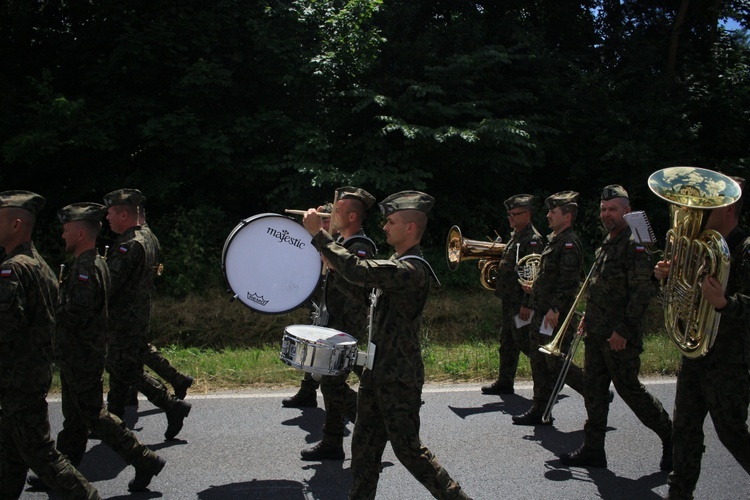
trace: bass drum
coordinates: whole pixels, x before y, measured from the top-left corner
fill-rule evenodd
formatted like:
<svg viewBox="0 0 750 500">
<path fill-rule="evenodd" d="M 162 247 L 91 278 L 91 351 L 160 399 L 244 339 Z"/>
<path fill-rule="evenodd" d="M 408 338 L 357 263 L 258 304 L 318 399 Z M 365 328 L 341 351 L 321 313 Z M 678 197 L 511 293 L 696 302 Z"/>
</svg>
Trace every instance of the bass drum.
<svg viewBox="0 0 750 500">
<path fill-rule="evenodd" d="M 319 253 L 311 242 L 311 236 L 301 224 L 288 217 L 271 213 L 254 215 L 244 220 L 232 230 L 225 242 L 222 254 L 222 267 L 227 283 L 235 298 L 251 309 L 265 314 L 282 314 L 295 309 L 306 302 L 316 290 L 321 276 L 322 264 Z"/>
</svg>

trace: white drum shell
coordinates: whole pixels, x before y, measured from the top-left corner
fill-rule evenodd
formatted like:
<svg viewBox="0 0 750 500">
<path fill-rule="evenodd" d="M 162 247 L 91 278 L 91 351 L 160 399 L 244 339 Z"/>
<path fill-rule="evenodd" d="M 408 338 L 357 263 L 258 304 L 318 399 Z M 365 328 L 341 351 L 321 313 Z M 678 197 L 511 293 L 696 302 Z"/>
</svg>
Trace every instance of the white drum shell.
<svg viewBox="0 0 750 500">
<path fill-rule="evenodd" d="M 295 309 L 306 302 L 316 290 L 321 276 L 322 265 L 319 254 L 312 243 L 312 238 L 304 227 L 293 219 L 277 214 L 268 213 L 254 216 L 244 220 L 234 228 L 225 242 L 222 254 L 222 266 L 227 282 L 235 297 L 248 307 L 258 312 L 270 314 L 281 314 Z"/>
<path fill-rule="evenodd" d="M 309 373 L 324 375 L 338 375 L 348 372 L 355 364 L 357 357 L 357 342 L 355 338 L 348 334 L 329 328 L 310 325 L 290 325 L 285 328 L 280 355 L 282 361 L 288 365 Z"/>
</svg>

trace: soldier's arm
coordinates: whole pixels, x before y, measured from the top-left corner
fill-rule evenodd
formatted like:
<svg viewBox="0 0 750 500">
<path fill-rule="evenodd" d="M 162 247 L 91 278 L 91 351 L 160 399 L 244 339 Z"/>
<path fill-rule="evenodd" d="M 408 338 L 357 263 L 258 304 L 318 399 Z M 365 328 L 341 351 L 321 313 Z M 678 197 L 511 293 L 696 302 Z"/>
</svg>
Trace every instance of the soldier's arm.
<svg viewBox="0 0 750 500">
<path fill-rule="evenodd" d="M 558 310 L 565 307 L 571 301 L 575 298 L 579 288 L 582 263 L 582 251 L 579 245 L 573 244 L 570 246 L 563 244 L 559 257 L 558 274 L 556 285 L 555 292 L 552 298 L 551 307 Z M 565 316 L 569 311 L 560 311 Z"/>
<path fill-rule="evenodd" d="M 21 277 L 22 269 L 18 266 L 6 262 L 0 269 L 0 326 L 0 349 L 6 350 L 5 346 L 11 343 L 19 330 L 25 322 L 24 310 L 25 310 L 24 288 Z"/>
<path fill-rule="evenodd" d="M 145 255 L 142 247 L 132 240 L 119 245 L 111 251 L 107 259 L 107 264 L 110 272 L 111 282 L 109 293 L 110 296 L 114 296 L 125 287 L 129 279 L 132 279 L 132 271 L 137 267 L 137 263 L 144 261 Z"/>
<path fill-rule="evenodd" d="M 337 290 L 347 297 L 365 305 L 369 305 L 369 297 L 370 289 L 358 284 L 352 283 L 346 280 L 335 280 L 335 286 Z M 360 259 L 372 259 L 374 256 L 372 246 L 364 242 L 354 242 L 347 250 L 353 255 Z"/>
<path fill-rule="evenodd" d="M 85 326 L 100 314 L 100 308 L 96 306 L 103 300 L 102 293 L 102 285 L 96 269 L 82 268 L 74 268 L 71 273 L 66 284 L 66 293 L 65 302 L 59 310 L 57 318 L 58 325 L 71 331 Z"/>
</svg>

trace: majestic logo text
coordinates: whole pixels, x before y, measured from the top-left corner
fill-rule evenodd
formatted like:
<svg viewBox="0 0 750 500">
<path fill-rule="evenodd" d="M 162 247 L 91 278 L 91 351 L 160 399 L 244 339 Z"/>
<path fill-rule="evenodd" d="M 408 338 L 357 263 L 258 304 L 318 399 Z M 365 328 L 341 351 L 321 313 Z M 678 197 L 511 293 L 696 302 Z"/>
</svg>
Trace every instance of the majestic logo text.
<svg viewBox="0 0 750 500">
<path fill-rule="evenodd" d="M 305 247 L 306 245 L 301 239 L 292 237 L 288 230 L 278 230 L 268 226 L 267 234 L 279 240 L 280 243 L 287 243 L 291 245 L 301 249 Z"/>
</svg>

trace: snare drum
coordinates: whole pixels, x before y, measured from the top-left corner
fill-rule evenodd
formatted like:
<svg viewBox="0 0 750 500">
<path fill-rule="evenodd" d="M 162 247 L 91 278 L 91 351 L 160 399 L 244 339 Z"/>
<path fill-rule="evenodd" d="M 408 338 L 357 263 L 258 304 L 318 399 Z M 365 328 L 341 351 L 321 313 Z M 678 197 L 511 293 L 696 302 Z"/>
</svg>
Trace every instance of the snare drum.
<svg viewBox="0 0 750 500">
<path fill-rule="evenodd" d="M 295 309 L 306 302 L 316 290 L 321 276 L 322 265 L 319 254 L 312 243 L 310 235 L 302 225 L 289 217 L 268 213 L 254 216 L 244 220 L 234 228 L 225 242 L 222 254 L 222 266 L 227 282 L 235 297 L 248 307 L 259 312 L 270 314 L 281 314 Z"/>
<path fill-rule="evenodd" d="M 357 342 L 355 338 L 348 334 L 329 328 L 311 325 L 290 325 L 285 328 L 280 355 L 282 361 L 290 366 L 313 374 L 330 375 L 337 375 L 345 373 L 353 367 L 357 359 Z"/>
</svg>

